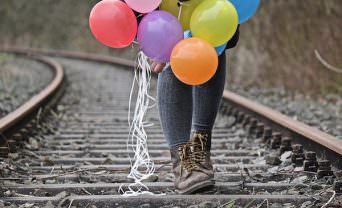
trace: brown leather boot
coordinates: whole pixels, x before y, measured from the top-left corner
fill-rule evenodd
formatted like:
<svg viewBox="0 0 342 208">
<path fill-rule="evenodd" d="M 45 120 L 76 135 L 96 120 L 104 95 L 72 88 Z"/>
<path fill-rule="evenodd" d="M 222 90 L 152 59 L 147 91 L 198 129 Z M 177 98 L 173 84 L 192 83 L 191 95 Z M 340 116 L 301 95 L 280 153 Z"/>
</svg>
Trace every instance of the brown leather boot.
<svg viewBox="0 0 342 208">
<path fill-rule="evenodd" d="M 199 167 L 197 163 L 194 163 L 191 148 L 192 143 L 188 141 L 188 143 L 181 145 L 176 148 L 170 150 L 173 167 L 172 169 L 175 176 L 174 184 L 177 192 L 181 194 L 189 194 L 194 192 L 202 188 L 209 186 L 214 185 L 213 177 L 209 174 Z"/>
<path fill-rule="evenodd" d="M 192 144 L 192 161 L 196 163 L 197 168 L 208 175 L 213 181 L 214 179 L 214 175 L 213 166 L 210 158 L 211 156 L 211 151 L 210 153 L 211 147 L 211 134 L 202 132 L 194 132 L 192 138 L 190 141 Z"/>
</svg>

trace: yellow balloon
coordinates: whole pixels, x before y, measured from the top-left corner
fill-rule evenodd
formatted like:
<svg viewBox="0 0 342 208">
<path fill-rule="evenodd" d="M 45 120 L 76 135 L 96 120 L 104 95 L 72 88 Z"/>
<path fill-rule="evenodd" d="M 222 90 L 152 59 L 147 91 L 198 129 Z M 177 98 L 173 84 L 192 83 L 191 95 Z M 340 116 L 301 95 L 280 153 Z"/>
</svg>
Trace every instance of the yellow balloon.
<svg viewBox="0 0 342 208">
<path fill-rule="evenodd" d="M 189 0 L 191 1 L 187 1 L 183 2 L 181 11 L 180 16 L 180 21 L 184 30 L 186 30 L 190 29 L 190 21 L 192 14 L 195 9 L 203 0 Z M 178 0 L 163 0 L 161 4 L 160 5 L 160 9 L 165 11 L 169 12 L 178 18 L 179 14 L 180 8 L 178 5 Z"/>
<path fill-rule="evenodd" d="M 190 28 L 194 37 L 198 37 L 203 39 L 209 42 L 215 47 L 219 46 L 225 43 L 231 39 L 236 31 L 238 24 L 238 13 L 233 4 L 226 0 L 205 0 L 199 5 L 197 7 L 193 12 L 190 23 Z"/>
</svg>

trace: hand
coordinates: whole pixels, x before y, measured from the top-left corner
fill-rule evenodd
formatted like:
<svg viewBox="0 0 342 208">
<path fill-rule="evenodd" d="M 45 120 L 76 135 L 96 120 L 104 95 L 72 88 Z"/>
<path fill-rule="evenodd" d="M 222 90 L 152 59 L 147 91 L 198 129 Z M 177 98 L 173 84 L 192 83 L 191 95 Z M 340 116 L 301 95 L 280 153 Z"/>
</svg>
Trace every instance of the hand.
<svg viewBox="0 0 342 208">
<path fill-rule="evenodd" d="M 162 71 L 166 65 L 166 63 L 160 63 L 153 61 L 151 67 L 153 72 L 158 73 L 162 72 Z"/>
</svg>

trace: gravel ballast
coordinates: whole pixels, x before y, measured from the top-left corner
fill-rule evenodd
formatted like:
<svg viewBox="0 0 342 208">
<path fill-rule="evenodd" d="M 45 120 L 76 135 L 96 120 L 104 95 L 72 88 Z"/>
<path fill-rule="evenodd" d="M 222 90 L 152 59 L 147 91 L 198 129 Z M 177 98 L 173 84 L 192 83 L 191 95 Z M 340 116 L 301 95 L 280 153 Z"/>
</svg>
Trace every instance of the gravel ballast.
<svg viewBox="0 0 342 208">
<path fill-rule="evenodd" d="M 11 55 L 3 53 L 0 53 L 0 118 L 5 116 L 9 113 L 13 111 L 27 101 L 33 96 L 41 91 L 45 87 L 50 83 L 53 78 L 53 74 L 51 70 L 45 65 L 34 60 L 32 60 L 18 56 Z"/>
<path fill-rule="evenodd" d="M 318 98 L 314 99 L 301 94 L 296 94 L 294 95 L 287 92 L 283 89 L 276 88 L 272 89 L 262 89 L 255 87 L 248 89 L 232 85 L 230 90 L 259 103 L 269 107 L 286 115 L 298 121 L 303 122 L 312 127 L 317 128 L 342 140 L 342 97 L 337 95 L 328 95 L 323 98 Z"/>
</svg>

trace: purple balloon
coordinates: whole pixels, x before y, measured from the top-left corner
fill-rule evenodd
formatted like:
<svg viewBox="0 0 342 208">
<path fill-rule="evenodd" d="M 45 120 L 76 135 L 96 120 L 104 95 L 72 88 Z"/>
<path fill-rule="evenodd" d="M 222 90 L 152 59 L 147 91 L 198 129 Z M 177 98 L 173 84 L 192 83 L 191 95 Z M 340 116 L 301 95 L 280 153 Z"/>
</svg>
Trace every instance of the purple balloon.
<svg viewBox="0 0 342 208">
<path fill-rule="evenodd" d="M 153 11 L 145 16 L 141 21 L 139 25 L 137 38 L 139 43 L 142 50 L 147 56 L 156 61 L 165 63 L 170 61 L 170 57 L 173 49 L 177 43 L 183 39 L 183 32 L 182 27 L 180 23 L 176 17 L 169 13 L 164 11 Z"/>
</svg>

